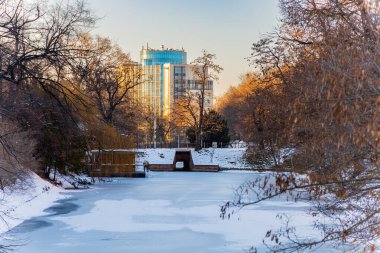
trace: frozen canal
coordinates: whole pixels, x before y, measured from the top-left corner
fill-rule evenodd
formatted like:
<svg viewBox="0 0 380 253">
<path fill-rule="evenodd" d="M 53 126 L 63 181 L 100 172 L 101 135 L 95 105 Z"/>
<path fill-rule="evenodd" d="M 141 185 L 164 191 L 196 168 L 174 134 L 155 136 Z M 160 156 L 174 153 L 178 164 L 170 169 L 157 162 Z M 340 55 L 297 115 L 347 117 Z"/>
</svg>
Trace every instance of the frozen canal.
<svg viewBox="0 0 380 253">
<path fill-rule="evenodd" d="M 254 244 L 259 245 L 268 229 L 275 228 L 281 223 L 275 218 L 277 213 L 290 213 L 295 217 L 300 231 L 311 232 L 304 212 L 306 205 L 301 203 L 289 203 L 281 201 L 272 201 L 241 211 L 229 220 L 222 220 L 219 216 L 220 204 L 232 198 L 234 188 L 257 174 L 253 173 L 236 173 L 232 172 L 220 173 L 189 173 L 151 172 L 149 178 L 132 178 L 120 179 L 112 183 L 97 184 L 94 189 L 69 193 L 70 197 L 47 209 L 48 215 L 34 218 L 23 223 L 13 230 L 25 245 L 17 248 L 16 252 L 29 253 L 84 253 L 128 253 L 188 253 L 242 253 Z M 326 249 L 316 252 L 330 252 Z"/>
</svg>

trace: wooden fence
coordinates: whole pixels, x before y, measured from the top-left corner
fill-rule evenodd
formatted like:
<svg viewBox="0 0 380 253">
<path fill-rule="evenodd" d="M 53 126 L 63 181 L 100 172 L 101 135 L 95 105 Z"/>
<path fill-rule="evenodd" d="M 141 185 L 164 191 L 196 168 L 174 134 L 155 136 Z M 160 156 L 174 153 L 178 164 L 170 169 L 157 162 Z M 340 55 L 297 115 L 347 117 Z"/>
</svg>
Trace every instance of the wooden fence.
<svg viewBox="0 0 380 253">
<path fill-rule="evenodd" d="M 144 171 L 137 171 L 136 168 L 141 165 L 136 164 L 136 160 L 137 152 L 129 150 L 93 150 L 88 153 L 88 161 L 87 163 L 90 176 L 95 177 L 144 177 L 145 175 Z"/>
</svg>

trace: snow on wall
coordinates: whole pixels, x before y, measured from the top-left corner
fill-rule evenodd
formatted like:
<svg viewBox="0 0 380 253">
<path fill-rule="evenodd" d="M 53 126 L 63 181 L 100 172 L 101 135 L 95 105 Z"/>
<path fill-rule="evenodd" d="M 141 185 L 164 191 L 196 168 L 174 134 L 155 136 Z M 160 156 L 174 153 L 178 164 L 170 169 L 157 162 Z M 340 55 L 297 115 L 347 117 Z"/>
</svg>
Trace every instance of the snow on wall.
<svg viewBox="0 0 380 253">
<path fill-rule="evenodd" d="M 137 151 L 142 153 L 140 154 L 139 154 L 136 162 L 137 164 L 141 164 L 145 161 L 149 162 L 151 164 L 173 164 L 176 149 L 162 148 L 158 148 L 156 149 L 140 149 Z"/>
<path fill-rule="evenodd" d="M 219 165 L 220 168 L 225 169 L 236 169 L 251 168 L 252 166 L 247 163 L 244 158 L 244 154 L 247 148 L 206 148 L 199 151 L 195 151 L 194 149 L 178 149 L 182 151 L 186 150 L 191 151 L 191 153 L 194 165 Z M 151 164 L 173 164 L 175 153 L 177 149 L 170 149 L 161 148 L 157 149 L 139 149 L 138 151 L 142 153 L 138 155 L 137 163 L 142 164 L 145 160 Z"/>
</svg>

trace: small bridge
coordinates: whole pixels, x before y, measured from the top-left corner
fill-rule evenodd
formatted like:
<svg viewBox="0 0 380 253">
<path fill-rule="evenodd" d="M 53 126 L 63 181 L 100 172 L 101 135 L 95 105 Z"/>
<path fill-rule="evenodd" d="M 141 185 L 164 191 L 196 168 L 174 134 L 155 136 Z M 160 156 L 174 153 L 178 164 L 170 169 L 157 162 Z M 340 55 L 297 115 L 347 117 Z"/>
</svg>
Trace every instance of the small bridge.
<svg viewBox="0 0 380 253">
<path fill-rule="evenodd" d="M 149 164 L 149 169 L 155 171 L 197 171 L 212 172 L 216 172 L 220 170 L 219 166 L 217 165 L 206 164 L 204 165 L 198 164 L 194 164 L 192 157 L 191 150 L 183 149 L 179 149 L 175 151 L 175 155 L 172 164 Z"/>
</svg>

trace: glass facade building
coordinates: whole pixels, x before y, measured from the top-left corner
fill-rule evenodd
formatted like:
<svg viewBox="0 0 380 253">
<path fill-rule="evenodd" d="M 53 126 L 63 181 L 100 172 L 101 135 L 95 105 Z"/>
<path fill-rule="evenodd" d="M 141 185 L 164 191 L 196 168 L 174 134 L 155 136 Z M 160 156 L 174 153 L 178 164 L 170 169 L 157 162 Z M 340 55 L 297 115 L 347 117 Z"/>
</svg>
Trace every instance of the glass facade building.
<svg viewBox="0 0 380 253">
<path fill-rule="evenodd" d="M 187 64 L 187 53 L 183 49 L 179 50 L 164 48 L 163 45 L 161 49 L 152 49 L 148 47 L 142 47 L 140 54 L 140 66 L 143 80 L 142 84 L 134 89 L 135 96 L 138 100 L 151 107 L 155 112 L 161 116 L 169 116 L 173 103 L 179 98 L 186 95 L 186 92 L 191 91 L 196 91 L 201 89 L 201 84 L 195 75 L 194 77 L 193 69 L 195 66 Z M 205 87 L 206 93 L 206 108 L 210 110 L 212 106 L 213 86 L 213 81 L 209 80 Z"/>
<path fill-rule="evenodd" d="M 182 49 L 183 50 L 165 49 L 158 50 L 147 48 L 143 48 L 140 52 L 140 62 L 142 66 L 162 65 L 162 66 L 167 63 L 174 64 L 187 64 L 187 52 L 186 52 Z"/>
<path fill-rule="evenodd" d="M 142 75 L 142 83 L 133 89 L 133 96 L 141 105 L 149 107 L 150 112 L 154 112 L 155 120 L 159 117 L 167 119 L 171 119 L 171 115 L 178 99 L 187 95 L 196 96 L 204 88 L 205 101 L 204 106 L 206 111 L 211 109 L 213 105 L 213 80 L 208 80 L 204 87 L 195 71 L 201 66 L 187 64 L 187 53 L 183 49 L 179 50 L 165 48 L 157 49 L 146 48 L 142 47 L 140 54 L 140 63 L 137 67 Z M 178 142 L 187 143 L 187 141 L 184 127 L 178 127 L 175 133 L 170 133 L 166 138 L 170 139 L 175 137 Z M 155 143 L 156 135 L 152 136 L 153 143 Z M 157 127 L 155 122 L 154 130 Z"/>
<path fill-rule="evenodd" d="M 164 64 L 187 64 L 187 53 L 183 49 L 177 50 L 167 48 L 165 49 L 162 45 L 162 49 L 153 49 L 148 47 L 146 48 L 143 47 L 140 52 L 140 62 L 142 70 L 142 74 L 144 79 L 143 86 L 142 84 L 137 93 L 138 98 L 155 109 L 160 115 L 165 115 L 165 103 L 167 103 L 164 90 L 165 90 L 164 83 Z"/>
</svg>

